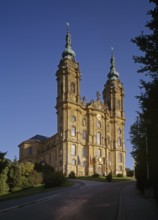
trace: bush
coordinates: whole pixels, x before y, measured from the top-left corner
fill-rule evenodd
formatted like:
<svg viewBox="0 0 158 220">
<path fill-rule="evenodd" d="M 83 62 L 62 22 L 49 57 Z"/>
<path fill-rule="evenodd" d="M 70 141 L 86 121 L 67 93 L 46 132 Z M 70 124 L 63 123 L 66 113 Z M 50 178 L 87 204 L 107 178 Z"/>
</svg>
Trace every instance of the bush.
<svg viewBox="0 0 158 220">
<path fill-rule="evenodd" d="M 9 190 L 14 193 L 15 192 L 21 191 L 23 189 L 20 187 L 14 187 Z"/>
<path fill-rule="evenodd" d="M 132 170 L 128 168 L 126 168 L 126 173 L 127 177 L 133 177 L 134 175 L 134 170 Z"/>
<path fill-rule="evenodd" d="M 112 173 L 111 172 L 106 176 L 106 180 L 109 182 L 113 181 L 112 180 Z"/>
<path fill-rule="evenodd" d="M 53 173 L 52 177 L 48 178 L 45 182 L 45 183 L 44 187 L 47 188 L 49 188 L 62 185 L 65 181 L 65 176 L 63 175 L 64 174 L 58 171 L 57 171 Z"/>
<path fill-rule="evenodd" d="M 9 189 L 9 187 L 7 183 L 7 169 L 6 167 L 0 175 L 0 195 L 3 195 L 8 193 Z"/>
<path fill-rule="evenodd" d="M 123 177 L 123 174 L 122 173 L 118 173 L 117 176 L 118 177 Z"/>
<path fill-rule="evenodd" d="M 73 172 L 72 170 L 68 176 L 68 178 L 73 179 L 77 178 L 76 177 L 74 170 Z"/>
<path fill-rule="evenodd" d="M 98 178 L 99 176 L 99 174 L 97 173 L 95 173 L 91 176 L 94 178 Z"/>
<path fill-rule="evenodd" d="M 30 186 L 32 186 L 32 187 L 42 183 L 43 181 L 42 173 L 40 173 L 35 170 L 33 170 L 30 174 L 29 178 Z"/>
</svg>

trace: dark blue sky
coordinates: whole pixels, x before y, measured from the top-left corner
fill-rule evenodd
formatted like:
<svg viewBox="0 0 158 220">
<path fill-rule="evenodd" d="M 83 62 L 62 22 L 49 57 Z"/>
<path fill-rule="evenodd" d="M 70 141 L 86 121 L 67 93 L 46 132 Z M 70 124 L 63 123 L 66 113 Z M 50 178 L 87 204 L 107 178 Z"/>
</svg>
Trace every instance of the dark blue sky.
<svg viewBox="0 0 158 220">
<path fill-rule="evenodd" d="M 138 104 L 135 96 L 140 94 L 139 87 L 139 79 L 143 76 L 137 73 L 138 65 L 132 60 L 132 56 L 140 53 L 136 46 L 131 42 L 131 38 L 140 34 L 142 30 L 145 30 L 144 26 L 148 18 L 147 11 L 153 6 L 146 0 L 111 0 L 109 1 L 103 0 L 15 0 L 0 0 L 0 132 L 0 151 L 8 151 L 7 156 L 11 159 L 18 155 L 18 144 L 27 139 L 37 134 L 50 136 L 56 133 L 56 112 L 54 107 L 56 103 L 56 80 L 55 75 L 65 44 L 66 24 L 67 20 L 71 24 L 72 46 L 76 53 L 76 58 L 79 63 L 82 76 L 81 87 L 81 96 L 86 96 L 87 100 L 96 99 L 96 91 L 102 92 L 106 81 L 110 66 L 111 47 L 114 47 L 116 63 L 116 68 L 120 75 L 120 79 L 124 85 L 125 93 L 125 101 L 124 106 L 126 119 L 125 136 L 126 150 L 127 148 L 126 166 L 132 168 L 133 162 L 130 153 L 132 149 L 129 140 L 129 130 L 130 126 L 134 121 L 138 108 Z"/>
</svg>

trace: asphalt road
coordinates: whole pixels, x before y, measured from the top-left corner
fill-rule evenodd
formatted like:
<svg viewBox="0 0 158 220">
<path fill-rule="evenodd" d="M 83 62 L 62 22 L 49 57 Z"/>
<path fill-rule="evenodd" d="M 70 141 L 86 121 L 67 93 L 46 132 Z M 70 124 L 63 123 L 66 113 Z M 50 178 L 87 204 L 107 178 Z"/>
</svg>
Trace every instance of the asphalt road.
<svg viewBox="0 0 158 220">
<path fill-rule="evenodd" d="M 103 220 L 101 219 L 110 220 L 158 220 L 158 203 L 151 197 L 147 196 L 143 196 L 136 188 L 135 182 L 120 182 L 104 183 L 85 181 L 75 180 L 75 185 L 71 187 L 57 189 L 53 191 L 49 192 L 45 192 L 38 194 L 13 200 L 7 200 L 0 203 L 0 220 L 59 220 L 57 219 L 69 220 L 73 219 L 80 220 Z"/>
<path fill-rule="evenodd" d="M 82 181 L 83 182 L 78 182 L 77 186 L 73 187 L 66 188 L 58 191 L 55 191 L 51 194 L 47 196 L 43 194 L 41 198 L 36 202 L 30 202 L 34 200 L 30 199 L 25 206 L 22 202 L 20 208 L 14 208 L 9 210 L 5 212 L 0 212 L 0 220 L 13 220 L 11 219 L 19 220 L 69 220 L 73 219 L 78 220 L 100 220 L 104 219 L 109 220 L 116 220 L 118 219 L 121 200 L 121 195 L 124 189 L 129 183 L 124 182 L 112 183 L 102 183 L 98 182 Z"/>
</svg>

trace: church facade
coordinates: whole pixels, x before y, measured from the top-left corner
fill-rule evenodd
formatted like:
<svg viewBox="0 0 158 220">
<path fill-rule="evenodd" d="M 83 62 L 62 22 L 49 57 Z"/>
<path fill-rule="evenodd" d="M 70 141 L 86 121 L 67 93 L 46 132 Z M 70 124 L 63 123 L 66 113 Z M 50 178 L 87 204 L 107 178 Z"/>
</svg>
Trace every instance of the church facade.
<svg viewBox="0 0 158 220">
<path fill-rule="evenodd" d="M 66 38 L 66 44 L 56 73 L 57 87 L 56 109 L 57 113 L 57 133 L 51 137 L 46 137 L 39 135 L 37 135 L 23 142 L 19 146 L 19 160 L 23 162 L 27 161 L 36 162 L 44 162 L 55 168 L 55 170 L 62 171 L 67 177 L 71 171 L 75 172 L 76 176 L 81 176 L 90 175 L 97 173 L 101 175 L 105 175 L 111 172 L 115 175 L 119 173 L 126 175 L 125 168 L 125 156 L 126 154 L 124 140 L 124 130 L 125 120 L 123 103 L 124 101 L 124 90 L 119 78 L 119 73 L 116 71 L 114 53 L 112 52 L 110 64 L 110 70 L 107 76 L 107 80 L 103 86 L 102 96 L 103 102 L 98 91 L 95 99 L 87 103 L 84 96 L 81 100 L 80 93 L 80 87 L 81 75 L 79 65 L 75 59 L 75 53 L 71 46 L 71 37 L 69 29 L 67 29 Z"/>
</svg>

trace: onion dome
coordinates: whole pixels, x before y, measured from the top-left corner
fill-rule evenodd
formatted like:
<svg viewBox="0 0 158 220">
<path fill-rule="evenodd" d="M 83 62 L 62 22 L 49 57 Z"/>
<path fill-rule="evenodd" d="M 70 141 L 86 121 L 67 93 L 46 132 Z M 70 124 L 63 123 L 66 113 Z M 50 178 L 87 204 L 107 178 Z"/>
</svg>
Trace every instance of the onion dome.
<svg viewBox="0 0 158 220">
<path fill-rule="evenodd" d="M 117 79 L 119 78 L 119 74 L 116 70 L 115 65 L 115 61 L 114 52 L 112 48 L 112 54 L 110 64 L 111 62 L 110 72 L 108 73 L 108 77 L 110 80 Z"/>
<path fill-rule="evenodd" d="M 67 27 L 67 32 L 65 40 L 66 40 L 65 49 L 62 54 L 62 57 L 65 58 L 70 59 L 75 57 L 76 55 L 74 51 L 72 50 L 71 45 L 71 35 L 69 29 L 70 26 L 69 23 L 66 23 Z"/>
</svg>

